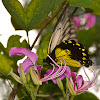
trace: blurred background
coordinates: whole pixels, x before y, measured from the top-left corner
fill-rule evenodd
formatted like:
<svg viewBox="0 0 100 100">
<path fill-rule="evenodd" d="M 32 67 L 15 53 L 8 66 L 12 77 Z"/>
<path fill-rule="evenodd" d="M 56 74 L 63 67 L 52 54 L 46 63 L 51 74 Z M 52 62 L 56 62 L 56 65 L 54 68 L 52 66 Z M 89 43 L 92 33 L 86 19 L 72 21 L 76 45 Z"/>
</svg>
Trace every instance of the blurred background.
<svg viewBox="0 0 100 100">
<path fill-rule="evenodd" d="M 13 35 L 19 35 L 21 36 L 20 41 L 21 42 L 25 39 L 28 43 L 27 34 L 26 36 L 26 31 L 22 30 L 16 30 L 15 32 L 15 30 L 11 23 L 11 17 L 7 10 L 5 9 L 4 5 L 3 5 L 1 0 L 0 1 L 0 41 L 6 49 L 7 47 L 7 42 L 10 36 Z M 98 52 L 95 56 L 95 52 L 91 57 L 91 58 L 93 61 L 94 62 L 93 67 L 96 71 L 97 73 L 98 71 L 98 80 L 95 87 L 90 88 L 89 91 L 93 93 L 100 99 L 100 44 L 98 44 L 97 48 L 95 42 L 89 49 L 90 53 L 91 51 L 92 53 L 96 51 L 97 52 Z M 0 82 L 0 100 L 7 100 L 8 97 L 12 90 L 12 87 L 15 85 L 11 84 L 9 83 L 11 83 L 10 80 L 3 80 L 1 77 Z M 37 36 L 38 30 L 32 30 L 30 31 L 29 32 L 29 39 L 30 41 L 29 42 L 31 46 L 33 42 L 36 36 Z M 32 0 L 19 0 L 23 6 L 27 6 L 27 4 Z M 100 24 L 100 17 L 98 16 L 96 16 L 96 24 Z M 93 75 L 91 73 L 87 68 L 86 71 L 88 74 L 89 77 L 90 75 L 91 79 Z M 82 69 L 80 67 L 79 74 L 85 75 L 84 74 L 84 73 Z M 23 61 L 21 60 L 16 63 L 18 64 Z M 36 49 L 31 50 L 35 52 L 36 52 Z M 36 45 L 38 45 L 39 40 L 40 41 L 39 39 Z M 99 35 L 100 33 L 100 27 L 99 29 Z M 3 52 L 0 53 L 3 54 Z M 98 51 L 97 49 L 98 46 Z M 17 100 L 17 97 L 16 98 Z"/>
</svg>

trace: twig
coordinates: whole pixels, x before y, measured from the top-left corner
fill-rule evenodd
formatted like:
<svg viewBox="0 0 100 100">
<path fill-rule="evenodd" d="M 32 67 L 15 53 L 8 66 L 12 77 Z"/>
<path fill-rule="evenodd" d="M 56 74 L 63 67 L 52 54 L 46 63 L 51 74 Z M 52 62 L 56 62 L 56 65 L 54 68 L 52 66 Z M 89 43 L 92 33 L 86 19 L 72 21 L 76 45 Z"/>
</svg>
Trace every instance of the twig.
<svg viewBox="0 0 100 100">
<path fill-rule="evenodd" d="M 15 97 L 18 89 L 20 85 L 18 82 L 15 88 L 14 88 L 12 93 L 10 95 L 8 100 L 14 100 Z"/>
<path fill-rule="evenodd" d="M 31 48 L 30 49 L 29 39 L 29 35 L 27 30 L 26 32 L 28 40 L 28 45 L 30 50 Z"/>
<path fill-rule="evenodd" d="M 66 1 L 67 0 L 64 0 L 57 10 L 51 18 L 50 20 L 49 18 L 48 22 L 47 20 L 40 30 L 36 38 L 31 47 L 31 50 L 33 48 L 37 40 L 45 27 L 53 20 L 62 8 L 64 5 Z"/>
</svg>

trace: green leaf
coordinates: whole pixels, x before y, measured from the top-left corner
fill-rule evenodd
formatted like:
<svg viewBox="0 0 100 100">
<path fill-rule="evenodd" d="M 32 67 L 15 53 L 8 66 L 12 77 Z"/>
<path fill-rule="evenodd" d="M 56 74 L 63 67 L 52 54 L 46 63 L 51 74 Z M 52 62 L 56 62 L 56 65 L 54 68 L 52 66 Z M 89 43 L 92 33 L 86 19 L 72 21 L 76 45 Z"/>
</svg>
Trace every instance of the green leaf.
<svg viewBox="0 0 100 100">
<path fill-rule="evenodd" d="M 22 29 L 26 29 L 25 20 L 25 16 L 24 9 L 21 4 L 18 0 L 2 0 L 3 3 L 5 7 L 11 15 L 12 17 L 16 22 L 16 23 L 22 27 Z"/>
<path fill-rule="evenodd" d="M 93 94 L 88 92 L 80 95 L 75 96 L 74 100 L 100 100 Z"/>
<path fill-rule="evenodd" d="M 6 52 L 7 52 L 8 55 L 10 50 L 12 47 L 24 48 L 28 48 L 28 42 L 27 44 L 26 40 L 23 40 L 21 44 L 20 40 L 21 36 L 17 35 L 12 35 L 8 40 Z M 19 56 L 15 55 L 11 57 L 12 59 L 16 61 L 23 58 L 23 56 Z"/>
<path fill-rule="evenodd" d="M 10 71 L 12 67 L 15 73 L 16 71 L 17 73 L 17 69 L 18 67 L 16 61 L 22 58 L 23 58 L 23 57 L 15 55 L 10 58 L 9 56 L 9 52 L 12 47 L 20 47 L 27 48 L 28 46 L 27 42 L 24 40 L 21 44 L 20 41 L 21 36 L 15 35 L 16 36 L 11 36 L 9 39 L 7 44 L 7 48 L 3 48 L 5 47 L 1 44 L 3 43 L 0 43 L 0 73 L 5 74 L 3 75 L 7 75 Z"/>
<path fill-rule="evenodd" d="M 28 31 L 36 27 L 37 27 L 42 24 L 49 18 L 51 18 L 47 15 L 51 12 L 52 12 L 52 16 L 62 2 L 64 0 L 47 0 L 49 1 L 45 0 L 31 0 L 31 1 L 27 7 L 23 8 L 22 5 L 17 1 L 19 0 L 2 0 L 3 3 L 6 8 L 12 17 L 13 21 L 12 19 L 13 26 L 14 24 L 15 29 L 23 29 L 27 31 Z"/>
<path fill-rule="evenodd" d="M 83 44 L 87 50 L 91 45 L 92 47 L 93 42 L 94 44 L 96 32 L 95 29 L 90 29 L 88 30 L 81 30 L 77 32 L 79 40 L 79 42 Z"/>
<path fill-rule="evenodd" d="M 27 26 L 27 30 L 33 29 L 33 27 L 35 27 L 39 24 L 40 24 L 42 20 L 43 22 L 46 17 L 47 19 L 48 13 L 51 11 L 49 10 L 53 7 L 50 5 L 50 1 L 51 2 L 53 1 L 51 0 L 52 1 L 48 0 L 48 3 L 47 0 L 32 0 L 29 4 L 27 8 L 26 9 L 26 14 Z"/>
<path fill-rule="evenodd" d="M 26 11 L 26 16 L 27 26 L 27 30 L 30 30 L 38 26 L 42 23 L 43 24 L 47 19 L 48 18 L 50 17 L 48 15 L 50 12 L 51 11 L 53 15 L 54 13 L 62 2 L 64 0 L 59 0 L 59 3 L 58 0 L 54 1 L 56 0 L 47 0 L 49 1 L 45 0 L 32 0 L 27 7 L 25 11 Z"/>
<path fill-rule="evenodd" d="M 94 3 L 88 8 L 92 9 L 94 14 L 99 15 L 100 15 L 100 0 L 90 0 Z"/>
<path fill-rule="evenodd" d="M 6 50 L 0 41 L 0 73 L 4 74 L 2 75 L 6 75 L 11 71 L 11 67 L 13 63 L 14 64 L 12 60 L 8 57 L 5 51 L 6 51 Z"/>
<path fill-rule="evenodd" d="M 41 65 L 42 64 L 43 66 L 43 59 L 45 59 L 47 57 L 48 51 L 49 42 L 52 34 L 52 31 L 42 36 L 41 39 L 39 46 L 37 50 L 38 59 L 37 63 Z M 41 54 L 41 52 L 42 52 L 42 53 Z"/>
<path fill-rule="evenodd" d="M 44 42 L 50 41 L 51 36 L 53 32 L 52 30 L 51 32 L 47 33 L 41 37 L 41 39 L 40 44 Z"/>
<path fill-rule="evenodd" d="M 98 26 L 95 26 L 96 32 L 96 40 L 95 41 L 100 44 L 100 25 L 96 25 Z"/>
<path fill-rule="evenodd" d="M 40 45 L 39 46 L 39 47 L 36 54 L 38 55 L 38 59 L 37 64 L 41 64 L 39 65 L 43 64 L 43 58 L 44 60 L 47 56 L 48 50 L 48 46 L 49 42 L 45 42 Z"/>
<path fill-rule="evenodd" d="M 13 26 L 15 29 L 16 30 L 23 30 L 23 28 L 19 25 L 18 25 L 16 21 L 11 17 L 11 22 Z"/>
<path fill-rule="evenodd" d="M 8 73 L 11 71 L 11 67 L 13 63 L 14 62 L 10 59 L 8 59 L 10 58 L 5 55 L 0 53 L 0 73 L 2 73 L 4 75 L 10 74 Z"/>
<path fill-rule="evenodd" d="M 68 0 L 68 2 L 72 5 L 70 6 L 81 7 L 85 7 L 86 8 L 91 6 L 92 5 L 92 1 L 90 0 Z"/>
<path fill-rule="evenodd" d="M 1 42 L 0 45 L 0 73 L 4 75 L 0 76 L 3 78 L 5 78 L 6 74 L 7 76 L 11 70 L 12 66 L 14 63 L 7 55 L 5 52 L 5 49 L 3 45 L 2 44 Z"/>
<path fill-rule="evenodd" d="M 90 46 L 93 46 L 91 45 L 95 42 L 100 43 L 100 25 L 96 25 L 95 27 L 91 28 L 88 30 L 81 30 L 77 32 L 79 40 L 79 42 L 83 44 L 87 50 Z"/>
</svg>

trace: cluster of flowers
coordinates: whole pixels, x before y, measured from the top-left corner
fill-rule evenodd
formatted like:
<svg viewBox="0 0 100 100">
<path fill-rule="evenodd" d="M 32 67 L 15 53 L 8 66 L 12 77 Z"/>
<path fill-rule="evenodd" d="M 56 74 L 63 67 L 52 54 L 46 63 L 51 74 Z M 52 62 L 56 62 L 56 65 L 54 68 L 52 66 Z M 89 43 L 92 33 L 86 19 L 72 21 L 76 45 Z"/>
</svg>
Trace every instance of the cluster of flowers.
<svg viewBox="0 0 100 100">
<path fill-rule="evenodd" d="M 80 19 L 79 17 L 74 17 L 75 28 L 76 30 L 83 29 L 87 30 L 87 29 L 91 28 L 95 25 L 96 19 L 95 15 L 91 14 L 92 13 L 88 13 L 83 17 L 85 18 Z M 86 23 L 82 24 L 82 19 L 84 19 L 84 22 Z"/>
<path fill-rule="evenodd" d="M 61 66 L 56 63 L 48 54 L 48 56 L 53 62 L 56 66 L 57 67 L 53 66 L 53 69 L 49 69 L 47 70 L 45 76 L 44 74 L 44 78 L 41 78 L 41 69 L 44 67 L 41 65 L 37 65 L 36 63 L 38 58 L 36 54 L 34 52 L 30 52 L 32 51 L 25 48 L 20 48 L 14 47 L 10 49 L 9 55 L 10 57 L 15 54 L 20 55 L 18 56 L 25 55 L 29 58 L 26 58 L 23 63 L 21 63 L 22 66 L 26 75 L 27 71 L 31 72 L 30 71 L 30 67 L 31 69 L 33 66 L 33 70 L 37 72 L 36 73 L 38 77 L 38 79 L 40 83 L 45 82 L 48 84 L 48 80 L 52 80 L 54 84 L 57 84 L 56 78 L 59 77 L 61 81 L 62 80 L 66 77 L 68 80 L 68 85 L 69 89 L 71 92 L 72 93 L 74 93 L 74 95 L 79 93 L 83 93 L 87 91 L 88 89 L 88 88 L 92 87 L 95 83 L 96 76 L 94 72 L 93 71 L 94 76 L 93 80 L 84 81 L 82 76 L 81 75 L 77 75 L 77 73 L 75 72 L 71 72 L 71 70 L 68 66 L 67 67 L 65 62 L 63 58 L 64 64 L 64 66 L 62 66 L 62 61 L 59 62 L 61 62 Z M 70 89 L 70 85 L 73 88 L 71 89 Z M 84 69 L 85 75 L 86 73 Z M 73 90 L 75 92 L 72 92 Z M 19 68 L 18 71 L 19 73 Z"/>
</svg>

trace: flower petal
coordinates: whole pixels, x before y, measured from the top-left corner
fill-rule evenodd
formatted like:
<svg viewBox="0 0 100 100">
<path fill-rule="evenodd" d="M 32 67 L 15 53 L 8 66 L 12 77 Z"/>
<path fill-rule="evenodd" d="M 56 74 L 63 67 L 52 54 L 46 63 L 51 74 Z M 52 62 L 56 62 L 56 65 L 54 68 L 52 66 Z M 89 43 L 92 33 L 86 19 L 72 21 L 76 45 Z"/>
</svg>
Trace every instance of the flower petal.
<svg viewBox="0 0 100 100">
<path fill-rule="evenodd" d="M 15 55 L 16 54 L 20 56 L 23 55 L 25 55 L 30 58 L 30 59 L 35 66 L 38 58 L 37 56 L 34 52 L 30 52 L 32 51 L 25 48 L 20 48 L 14 47 L 12 48 L 11 49 L 9 53 L 9 56 Z"/>
<path fill-rule="evenodd" d="M 32 62 L 28 57 L 27 59 L 25 59 L 23 63 L 21 63 L 22 66 L 26 75 L 27 71 L 30 71 L 30 67 L 34 66 Z M 19 67 L 18 69 L 18 74 L 19 72 Z"/>
<path fill-rule="evenodd" d="M 59 77 L 61 80 L 63 80 L 65 76 L 68 76 L 69 77 L 71 74 L 69 72 L 70 72 L 70 68 L 68 66 L 62 66 L 62 67 L 60 67 L 60 69 L 56 67 L 54 68 L 54 72 L 53 69 L 49 69 L 46 71 L 47 74 L 44 75 L 44 78 L 41 79 L 42 82 L 47 82 L 48 80 L 52 80 L 54 84 L 57 84 L 56 77 Z M 53 71 L 53 72 L 52 71 Z M 51 74 L 52 73 L 52 74 Z M 67 75 L 68 74 L 68 75 Z"/>
<path fill-rule="evenodd" d="M 78 75 L 76 79 L 76 84 L 77 82 L 78 89 L 81 88 L 84 83 L 84 81 L 82 75 Z"/>
<path fill-rule="evenodd" d="M 80 26 L 81 21 L 78 17 L 74 17 L 75 29 L 77 30 Z"/>
<path fill-rule="evenodd" d="M 76 93 L 84 92 L 85 93 L 88 89 L 90 86 L 88 86 L 89 82 L 88 81 L 84 81 L 84 84 L 79 88 L 78 89 L 77 91 L 76 89 Z"/>
<path fill-rule="evenodd" d="M 88 28 L 90 28 L 94 26 L 96 21 L 96 18 L 93 14 L 87 13 L 85 17 L 86 23 L 87 23 L 85 27 Z"/>
<path fill-rule="evenodd" d="M 66 70 L 64 74 L 65 74 L 65 76 L 69 79 L 71 76 L 71 69 L 67 66 L 66 65 Z"/>
<path fill-rule="evenodd" d="M 75 72 L 71 72 L 71 76 L 73 80 L 74 84 L 75 82 L 77 73 Z"/>
<path fill-rule="evenodd" d="M 37 71 L 36 69 L 37 72 L 37 74 L 40 80 L 41 77 L 41 70 L 43 67 L 43 65 L 36 65 Z M 34 70 L 35 70 L 35 69 L 34 68 Z"/>
</svg>

